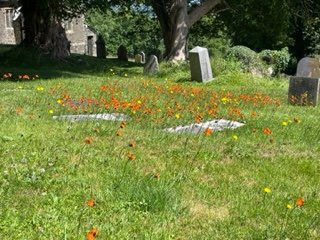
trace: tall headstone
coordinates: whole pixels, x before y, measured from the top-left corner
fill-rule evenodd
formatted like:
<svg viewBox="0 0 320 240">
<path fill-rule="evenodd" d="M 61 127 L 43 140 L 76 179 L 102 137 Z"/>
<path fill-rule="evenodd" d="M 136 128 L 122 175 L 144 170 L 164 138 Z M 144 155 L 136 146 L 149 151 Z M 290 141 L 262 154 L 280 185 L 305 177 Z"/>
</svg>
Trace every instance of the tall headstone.
<svg viewBox="0 0 320 240">
<path fill-rule="evenodd" d="M 135 62 L 138 63 L 142 63 L 142 55 L 138 54 L 136 54 L 135 57 Z"/>
<path fill-rule="evenodd" d="M 100 35 L 98 35 L 96 43 L 97 51 L 97 58 L 100 58 L 105 59 L 106 57 L 106 53 L 105 42 L 102 36 Z"/>
<path fill-rule="evenodd" d="M 143 51 L 140 53 L 142 57 L 142 63 L 145 63 L 146 59 L 146 56 L 144 52 Z"/>
<path fill-rule="evenodd" d="M 191 79 L 196 81 L 203 82 L 207 82 L 213 80 L 213 76 L 210 61 L 209 54 L 207 48 L 205 48 L 197 46 L 189 52 L 189 56 L 191 73 Z"/>
<path fill-rule="evenodd" d="M 304 57 L 306 58 L 302 58 L 298 63 L 296 76 L 299 77 L 305 77 L 316 78 L 320 78 L 320 58 L 316 58 Z"/>
<path fill-rule="evenodd" d="M 144 74 L 154 74 L 158 72 L 159 71 L 159 67 L 158 58 L 154 55 L 150 55 L 152 56 L 149 56 L 145 64 L 144 69 Z"/>
<path fill-rule="evenodd" d="M 126 47 L 122 45 L 120 45 L 117 51 L 117 55 L 119 60 L 126 61 L 128 61 L 128 53 Z"/>
</svg>

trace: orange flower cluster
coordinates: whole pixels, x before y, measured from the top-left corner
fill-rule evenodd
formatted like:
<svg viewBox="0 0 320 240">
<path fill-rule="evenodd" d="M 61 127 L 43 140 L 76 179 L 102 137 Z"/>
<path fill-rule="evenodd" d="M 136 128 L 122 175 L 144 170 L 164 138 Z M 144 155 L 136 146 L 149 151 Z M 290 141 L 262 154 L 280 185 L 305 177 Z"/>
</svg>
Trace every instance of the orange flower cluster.
<svg viewBox="0 0 320 240">
<path fill-rule="evenodd" d="M 96 228 L 92 228 L 88 233 L 87 231 L 86 238 L 88 240 L 95 240 L 98 234 L 97 229 Z"/>
<path fill-rule="evenodd" d="M 86 137 L 84 141 L 85 144 L 88 145 L 92 144 L 93 142 L 93 138 L 91 137 Z"/>
<path fill-rule="evenodd" d="M 264 134 L 268 135 L 272 134 L 272 130 L 269 128 L 264 128 L 263 131 Z"/>
<path fill-rule="evenodd" d="M 242 106 L 255 107 L 256 108 L 267 105 L 278 105 L 280 101 L 260 93 L 255 93 L 250 95 L 246 94 L 237 95 L 231 92 L 219 92 L 202 87 L 192 87 L 175 84 L 167 84 L 152 82 L 153 81 L 133 82 L 128 81 L 125 83 L 113 82 L 101 85 L 96 91 L 93 96 L 82 97 L 78 99 L 72 99 L 62 88 L 60 95 L 54 99 L 59 99 L 59 107 L 65 107 L 72 112 L 121 112 L 133 116 L 138 121 L 144 119 L 148 119 L 157 124 L 165 124 L 169 119 L 177 121 L 194 120 L 198 123 L 216 117 L 225 114 L 233 120 L 240 120 L 246 117 L 242 110 Z M 257 111 L 252 111 L 251 116 L 253 117 L 257 116 Z M 60 94 L 55 91 L 51 94 Z"/>
<path fill-rule="evenodd" d="M 296 201 L 296 205 L 300 207 L 304 205 L 305 201 L 304 202 L 304 198 L 300 197 L 302 198 L 298 198 Z"/>
<path fill-rule="evenodd" d="M 0 80 L 9 80 L 13 81 L 24 80 L 34 80 L 39 78 L 40 77 L 36 74 L 34 75 L 22 74 L 18 75 L 14 75 L 14 74 L 10 72 L 6 72 L 2 74 L 2 77 L 0 77 Z"/>
</svg>

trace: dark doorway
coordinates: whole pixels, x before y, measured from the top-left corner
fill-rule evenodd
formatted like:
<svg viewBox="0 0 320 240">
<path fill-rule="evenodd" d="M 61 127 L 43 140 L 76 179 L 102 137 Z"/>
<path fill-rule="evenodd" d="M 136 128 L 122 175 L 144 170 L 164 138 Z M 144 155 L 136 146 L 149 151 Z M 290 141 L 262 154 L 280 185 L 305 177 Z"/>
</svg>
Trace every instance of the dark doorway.
<svg viewBox="0 0 320 240">
<path fill-rule="evenodd" d="M 93 40 L 93 36 L 88 36 L 87 39 L 87 55 L 92 56 L 93 56 L 93 43 L 94 45 Z"/>
</svg>

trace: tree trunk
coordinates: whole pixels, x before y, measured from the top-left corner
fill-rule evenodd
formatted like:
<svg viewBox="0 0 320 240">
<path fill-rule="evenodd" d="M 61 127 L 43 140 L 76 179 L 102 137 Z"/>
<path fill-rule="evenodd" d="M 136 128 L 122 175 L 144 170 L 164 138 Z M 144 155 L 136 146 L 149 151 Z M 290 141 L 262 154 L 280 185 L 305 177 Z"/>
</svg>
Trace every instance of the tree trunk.
<svg viewBox="0 0 320 240">
<path fill-rule="evenodd" d="M 151 2 L 160 24 L 163 36 L 165 48 L 164 59 L 175 62 L 187 59 L 186 58 L 186 53 L 187 37 L 189 29 L 188 30 L 187 21 L 188 14 L 187 11 L 187 1 L 183 0 L 171 1 L 169 6 L 162 2 L 156 0 Z"/>
<path fill-rule="evenodd" d="M 22 0 L 23 6 L 22 11 L 24 18 L 24 27 L 25 35 L 24 44 L 28 45 L 40 50 L 45 53 L 48 54 L 54 58 L 62 59 L 70 55 L 68 49 L 68 40 L 64 30 L 59 19 L 55 16 L 53 16 L 51 9 L 42 9 L 36 4 L 40 4 L 35 0 Z"/>
<path fill-rule="evenodd" d="M 199 20 L 202 16 L 206 14 L 214 7 L 223 0 L 208 0 L 204 1 L 199 5 L 193 9 L 188 13 L 188 0 L 174 0 L 162 1 L 152 0 L 151 4 L 156 14 L 161 27 L 162 32 L 164 41 L 165 48 L 164 59 L 175 62 L 181 61 L 186 59 L 187 55 L 187 39 L 189 31 L 193 24 Z"/>
</svg>

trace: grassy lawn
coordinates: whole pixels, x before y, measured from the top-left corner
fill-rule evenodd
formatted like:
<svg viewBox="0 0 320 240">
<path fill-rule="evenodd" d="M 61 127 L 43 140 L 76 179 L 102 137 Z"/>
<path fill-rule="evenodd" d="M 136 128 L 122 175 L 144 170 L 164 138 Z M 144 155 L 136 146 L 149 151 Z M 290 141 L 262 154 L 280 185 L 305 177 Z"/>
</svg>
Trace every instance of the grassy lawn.
<svg viewBox="0 0 320 240">
<path fill-rule="evenodd" d="M 189 81 L 188 65 L 177 67 L 164 63 L 158 76 L 151 77 L 142 75 L 142 65 L 131 63 L 121 63 L 114 59 L 101 60 L 84 56 L 76 55 L 63 62 L 56 62 L 23 49 L 1 46 L 0 51 L 0 76 L 8 72 L 14 74 L 10 79 L 0 79 L 0 204 L 0 239 L 86 239 L 89 231 L 97 231 L 96 239 L 320 239 L 320 107 L 300 107 L 288 105 L 287 100 L 288 79 L 257 78 L 235 71 L 226 71 L 222 62 L 213 61 L 213 68 L 218 70 L 214 81 L 205 85 Z M 164 128 L 221 118 L 238 121 L 247 124 L 241 128 L 208 134 L 167 133 Z M 53 120 L 53 115 L 80 114 L 85 113 L 123 113 L 131 117 L 127 122 L 105 121 L 80 121 L 76 122 Z M 25 74 L 36 79 L 19 79 Z"/>
</svg>

